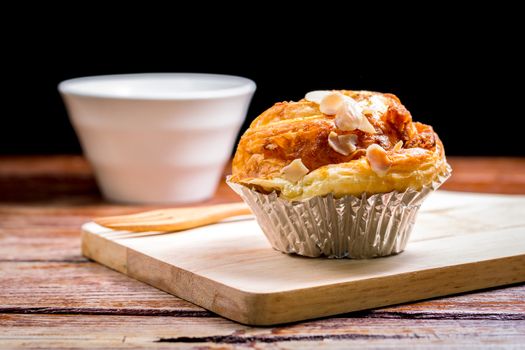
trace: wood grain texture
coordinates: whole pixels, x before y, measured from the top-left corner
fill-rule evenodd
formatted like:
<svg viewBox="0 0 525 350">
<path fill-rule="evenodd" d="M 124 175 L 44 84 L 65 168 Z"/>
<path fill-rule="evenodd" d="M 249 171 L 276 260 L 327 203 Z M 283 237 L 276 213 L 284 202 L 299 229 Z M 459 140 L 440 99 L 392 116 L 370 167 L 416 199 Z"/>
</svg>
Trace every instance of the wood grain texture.
<svg viewBox="0 0 525 350">
<path fill-rule="evenodd" d="M 155 315 L 211 315 L 208 311 L 185 301 L 150 287 L 144 284 L 92 262 L 0 262 L 0 312 L 45 313 L 61 313 Z"/>
<path fill-rule="evenodd" d="M 221 318 L 211 317 L 204 322 L 202 318 L 93 316 L 59 315 L 0 315 L 0 343 L 7 347 L 42 348 L 58 347 L 63 348 L 171 348 L 175 346 L 179 348 L 229 348 L 233 347 L 267 349 L 284 348 L 302 349 L 307 348 L 361 348 L 365 347 L 386 348 L 410 348 L 414 347 L 463 349 L 467 347 L 500 347 L 525 343 L 525 323 L 519 321 L 435 320 L 375 319 L 347 318 L 335 318 L 270 328 L 255 328 L 233 323 Z"/>
<path fill-rule="evenodd" d="M 416 345 L 427 348 L 505 347 L 518 348 L 524 343 L 525 285 L 495 289 L 363 312 L 339 317 L 279 327 L 249 329 L 281 335 L 279 342 L 266 343 L 265 339 L 245 337 L 239 341 L 235 333 L 213 332 L 196 339 L 195 331 L 209 327 L 217 320 L 229 325 L 244 327 L 224 319 L 211 317 L 205 310 L 95 264 L 87 262 L 80 254 L 80 238 L 79 225 L 93 217 L 122 214 L 157 208 L 161 206 L 129 206 L 104 202 L 98 191 L 91 170 L 83 158 L 78 156 L 62 156 L 4 157 L 0 158 L 0 259 L 3 263 L 0 267 L 0 303 L 10 319 L 0 318 L 0 348 L 51 348 L 105 348 L 138 347 L 166 348 L 202 346 L 212 348 L 242 347 L 277 348 L 334 347 L 345 348 L 373 346 L 365 336 L 355 340 L 354 333 L 371 331 L 376 339 L 385 335 L 400 334 L 406 330 L 417 330 L 424 321 L 425 333 L 437 335 L 421 342 L 416 338 L 405 338 L 402 343 L 387 337 L 375 347 L 397 347 L 406 348 Z M 443 189 L 501 193 L 525 193 L 525 158 L 468 158 L 448 157 L 455 171 Z M 202 204 L 237 201 L 238 197 L 223 182 L 213 200 Z M 169 328 L 174 321 L 191 325 L 192 331 L 164 333 L 163 325 Z M 132 347 L 125 335 L 148 340 Z M 309 339 L 298 326 L 318 333 Z M 334 333 L 350 339 L 322 338 Z M 165 343 L 149 342 L 162 336 L 168 338 Z M 469 325 L 470 333 L 459 326 L 458 320 Z M 400 319 L 404 324 L 393 323 L 391 319 Z M 101 336 L 102 329 L 108 329 L 107 336 Z M 199 312 L 198 317 L 191 317 L 193 312 Z M 442 321 L 450 326 L 447 330 Z"/>
<path fill-rule="evenodd" d="M 25 313 L 94 314 L 176 316 L 180 317 L 195 316 L 207 317 L 213 314 L 202 308 L 92 262 L 2 262 L 0 266 L 0 313 Z M 425 301 L 418 303 L 354 313 L 360 317 L 367 317 L 447 319 L 525 319 L 525 288 L 516 286 L 507 288 L 494 289 L 451 297 Z"/>
<path fill-rule="evenodd" d="M 525 242 L 521 240 L 525 225 L 525 218 L 520 215 L 525 203 L 525 196 L 512 196 L 438 192 L 431 197 L 417 220 L 414 235 L 404 253 L 387 258 L 366 260 L 340 259 L 312 259 L 289 256 L 272 250 L 254 220 L 228 222 L 175 233 L 167 233 L 114 231 L 92 223 L 83 226 L 82 248 L 85 255 L 127 275 L 188 300 L 233 320 L 252 325 L 270 325 L 319 317 L 501 285 L 525 281 Z"/>
<path fill-rule="evenodd" d="M 473 192 L 498 193 L 507 194 L 525 194 L 525 157 L 521 158 L 493 157 L 491 158 L 475 157 L 446 157 L 453 168 L 453 173 L 450 179 L 441 187 L 446 190 Z"/>
</svg>

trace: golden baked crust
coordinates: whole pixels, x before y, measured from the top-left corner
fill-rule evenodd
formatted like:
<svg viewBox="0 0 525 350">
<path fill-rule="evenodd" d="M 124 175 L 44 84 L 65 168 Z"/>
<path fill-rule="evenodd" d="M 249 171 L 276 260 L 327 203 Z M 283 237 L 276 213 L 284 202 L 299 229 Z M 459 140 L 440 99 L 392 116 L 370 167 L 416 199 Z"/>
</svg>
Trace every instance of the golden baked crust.
<svg viewBox="0 0 525 350">
<path fill-rule="evenodd" d="M 394 190 L 403 191 L 409 188 L 419 189 L 434 180 L 438 174 L 445 170 L 446 164 L 443 145 L 430 126 L 412 121 L 411 115 L 395 95 L 364 91 L 341 90 L 340 93 L 352 97 L 355 101 L 365 103 L 375 98 L 380 99 L 385 107 L 379 114 L 365 112 L 364 115 L 375 129 L 376 133 L 368 133 L 360 130 L 344 131 L 338 129 L 334 123 L 334 116 L 323 114 L 319 108 L 319 104 L 303 99 L 297 102 L 285 102 L 277 103 L 254 120 L 239 142 L 233 161 L 231 181 L 252 187 L 264 192 L 278 191 L 283 198 L 295 200 L 331 193 L 338 197 L 345 195 L 359 195 L 363 193 L 382 193 Z M 335 132 L 339 135 L 356 134 L 356 150 L 346 155 L 335 151 L 329 144 L 328 139 L 331 132 Z M 385 150 L 390 166 L 386 173 L 377 173 L 371 166 L 366 150 L 372 144 L 377 144 Z M 297 182 L 289 181 L 281 171 L 295 159 L 300 159 L 310 172 Z"/>
</svg>

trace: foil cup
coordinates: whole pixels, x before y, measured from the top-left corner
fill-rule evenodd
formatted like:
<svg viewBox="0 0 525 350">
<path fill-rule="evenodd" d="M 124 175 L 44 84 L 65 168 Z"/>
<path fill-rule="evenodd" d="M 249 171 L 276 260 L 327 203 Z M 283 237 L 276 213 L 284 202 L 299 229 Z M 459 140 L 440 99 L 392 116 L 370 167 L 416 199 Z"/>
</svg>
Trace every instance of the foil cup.
<svg viewBox="0 0 525 350">
<path fill-rule="evenodd" d="M 365 194 L 359 197 L 347 195 L 336 199 L 332 194 L 314 197 L 299 201 L 290 201 L 279 197 L 277 193 L 264 194 L 245 186 L 228 181 L 228 185 L 250 206 L 262 230 L 274 249 L 286 253 L 311 257 L 348 258 L 362 259 L 386 256 L 402 252 L 405 248 L 413 228 L 418 211 L 424 199 L 441 185 L 451 175 L 451 169 L 447 164 L 447 170 L 439 175 L 433 182 L 418 190 L 408 189 L 403 192 L 392 191 L 387 193 Z"/>
</svg>

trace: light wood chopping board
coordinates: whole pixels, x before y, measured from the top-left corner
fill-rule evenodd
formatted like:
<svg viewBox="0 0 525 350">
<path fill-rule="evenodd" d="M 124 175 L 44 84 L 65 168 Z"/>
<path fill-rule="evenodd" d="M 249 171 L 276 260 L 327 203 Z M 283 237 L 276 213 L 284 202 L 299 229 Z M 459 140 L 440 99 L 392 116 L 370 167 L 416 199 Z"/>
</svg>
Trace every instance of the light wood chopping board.
<svg viewBox="0 0 525 350">
<path fill-rule="evenodd" d="M 223 316 L 245 324 L 270 325 L 331 315 L 525 281 L 525 196 L 486 195 L 438 191 L 429 198 L 420 212 L 413 234 L 405 252 L 395 256 L 366 260 L 310 258 L 291 256 L 272 250 L 255 221 L 249 218 L 217 224 L 181 232 L 165 234 L 113 231 L 91 223 L 83 225 L 82 250 L 84 255 L 122 273 L 187 300 Z"/>
</svg>

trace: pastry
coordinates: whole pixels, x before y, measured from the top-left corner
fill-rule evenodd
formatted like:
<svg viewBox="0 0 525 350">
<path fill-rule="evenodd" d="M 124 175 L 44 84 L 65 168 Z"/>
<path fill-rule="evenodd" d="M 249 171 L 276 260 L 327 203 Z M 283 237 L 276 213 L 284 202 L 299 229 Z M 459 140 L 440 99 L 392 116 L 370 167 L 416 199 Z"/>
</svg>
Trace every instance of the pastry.
<svg viewBox="0 0 525 350">
<path fill-rule="evenodd" d="M 447 178 L 450 172 L 442 143 L 431 126 L 412 121 L 411 115 L 395 95 L 365 91 L 311 91 L 301 101 L 277 103 L 254 120 L 239 142 L 233 161 L 232 175 L 227 181 L 249 204 L 274 248 L 285 252 L 313 256 L 325 255 L 335 257 L 371 257 L 393 254 L 403 250 L 421 201 Z M 329 229 L 319 232 L 319 225 L 337 226 L 337 230 Z M 365 237 L 376 245 L 369 247 L 358 237 Z M 361 245 L 361 252 L 355 245 Z"/>
</svg>

